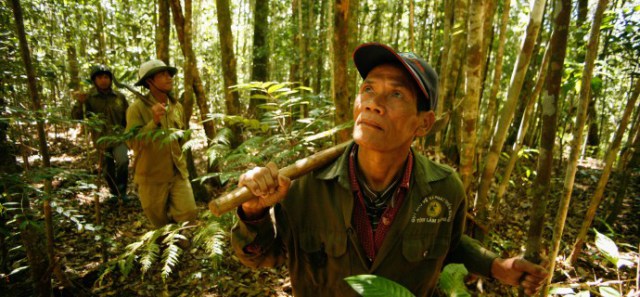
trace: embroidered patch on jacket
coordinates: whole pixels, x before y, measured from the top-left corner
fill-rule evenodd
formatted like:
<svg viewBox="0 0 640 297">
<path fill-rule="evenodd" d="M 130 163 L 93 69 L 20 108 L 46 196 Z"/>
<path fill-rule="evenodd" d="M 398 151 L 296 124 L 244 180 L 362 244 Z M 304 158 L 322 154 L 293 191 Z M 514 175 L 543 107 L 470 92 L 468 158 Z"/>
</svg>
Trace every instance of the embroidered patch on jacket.
<svg viewBox="0 0 640 297">
<path fill-rule="evenodd" d="M 414 212 L 411 218 L 411 223 L 430 223 L 451 222 L 453 216 L 451 203 L 446 199 L 442 197 L 438 196 L 429 196 L 424 198 L 417 207 Z"/>
</svg>

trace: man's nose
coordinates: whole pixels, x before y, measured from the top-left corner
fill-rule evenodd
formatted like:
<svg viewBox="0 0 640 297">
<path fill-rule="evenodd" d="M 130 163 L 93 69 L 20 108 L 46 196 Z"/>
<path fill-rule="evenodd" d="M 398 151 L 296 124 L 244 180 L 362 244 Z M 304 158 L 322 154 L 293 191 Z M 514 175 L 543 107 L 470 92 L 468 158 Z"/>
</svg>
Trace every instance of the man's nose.
<svg viewBox="0 0 640 297">
<path fill-rule="evenodd" d="M 366 110 L 375 112 L 381 114 L 382 114 L 384 110 L 383 107 L 382 102 L 384 99 L 384 94 L 382 93 L 372 95 L 365 103 L 364 106 Z"/>
</svg>

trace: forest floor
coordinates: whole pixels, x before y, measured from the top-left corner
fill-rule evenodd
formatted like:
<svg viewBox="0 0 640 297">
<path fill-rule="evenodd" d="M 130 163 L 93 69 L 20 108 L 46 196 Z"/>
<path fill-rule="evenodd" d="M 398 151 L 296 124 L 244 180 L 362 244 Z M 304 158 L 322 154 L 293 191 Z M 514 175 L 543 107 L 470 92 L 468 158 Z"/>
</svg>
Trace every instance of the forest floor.
<svg viewBox="0 0 640 297">
<path fill-rule="evenodd" d="M 56 296 L 129 296 L 290 296 L 290 286 L 285 268 L 252 270 L 243 266 L 233 254 L 228 243 L 228 232 L 235 219 L 232 213 L 216 219 L 209 215 L 206 203 L 199 200 L 198 205 L 202 211 L 200 227 L 218 220 L 225 233 L 219 260 L 213 260 L 201 244 L 187 247 L 170 274 L 164 280 L 161 275 L 163 266 L 157 259 L 144 274 L 140 265 L 135 265 L 127 275 L 118 271 L 104 272 L 117 266 L 118 256 L 124 254 L 126 246 L 137 241 L 152 228 L 142 213 L 140 204 L 130 185 L 130 201 L 122 205 L 107 202 L 108 191 L 103 187 L 98 188 L 103 226 L 101 231 L 90 230 L 89 225 L 95 220 L 94 193 L 91 184 L 97 181 L 91 175 L 61 174 L 54 181 L 54 215 L 56 251 L 63 269 L 75 285 L 86 288 L 82 291 L 65 289 L 56 281 Z M 632 267 L 624 267 L 618 270 L 601 255 L 594 243 L 594 233 L 590 232 L 583 254 L 573 268 L 559 262 L 553 280 L 553 286 L 573 288 L 574 292 L 590 290 L 592 295 L 600 296 L 599 286 L 610 286 L 621 292 L 623 296 L 638 296 L 638 252 L 640 240 L 640 179 L 637 175 L 632 178 L 620 217 L 613 226 L 607 226 L 597 220 L 594 227 L 615 241 L 622 257 L 634 263 Z M 519 178 L 514 181 L 492 223 L 488 247 L 506 257 L 521 254 L 526 238 L 531 202 L 524 199 L 533 179 Z M 582 221 L 600 174 L 597 162 L 584 162 L 578 172 L 559 257 L 567 257 Z M 88 172 L 92 150 L 85 150 L 86 142 L 65 136 L 50 143 L 53 166 L 69 172 Z M 2 296 L 29 296 L 29 276 L 25 269 L 9 275 L 0 270 L 0 291 Z M 517 296 L 517 290 L 499 284 L 494 280 L 470 277 L 467 286 L 473 296 Z M 557 201 L 548 204 L 544 234 L 546 247 L 550 240 Z M 552 196 L 559 197 L 562 192 L 563 170 L 558 169 L 552 182 Z M 605 200 L 614 198 L 620 177 L 613 175 L 607 188 Z M 535 168 L 534 161 L 524 159 L 517 176 L 526 176 L 526 167 Z M 24 252 L 13 248 L 9 254 L 9 260 L 24 257 Z M 12 236 L 6 242 L 9 247 L 20 246 L 19 236 Z M 11 268 L 14 270 L 27 262 L 16 260 Z M 194 234 L 187 229 L 186 236 Z M 597 217 L 602 217 L 602 207 Z"/>
</svg>

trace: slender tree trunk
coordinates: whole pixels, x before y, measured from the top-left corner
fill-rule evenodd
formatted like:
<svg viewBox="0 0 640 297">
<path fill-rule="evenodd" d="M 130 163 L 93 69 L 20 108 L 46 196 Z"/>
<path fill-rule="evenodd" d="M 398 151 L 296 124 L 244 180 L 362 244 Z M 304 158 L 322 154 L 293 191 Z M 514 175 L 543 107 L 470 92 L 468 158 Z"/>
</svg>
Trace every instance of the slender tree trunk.
<svg viewBox="0 0 640 297">
<path fill-rule="evenodd" d="M 569 258 L 570 263 L 573 265 L 582 251 L 582 247 L 588 231 L 591 226 L 597 210 L 603 197 L 606 185 L 608 181 L 613 163 L 615 162 L 624 132 L 629 122 L 630 116 L 640 93 L 640 79 L 636 79 L 635 87 L 632 95 L 629 99 L 620 122 L 614 138 L 607 152 L 605 159 L 605 165 L 592 198 L 588 209 L 586 213 Z M 600 0 L 596 14 L 606 6 L 606 0 Z M 587 52 L 587 59 L 590 58 L 590 47 Z M 594 26 L 597 24 L 594 19 Z M 601 9 L 600 5 L 604 6 Z"/>
<path fill-rule="evenodd" d="M 167 64 L 169 64 L 169 48 L 170 26 L 170 13 L 169 0 L 157 0 L 158 6 L 158 21 L 156 27 L 156 54 L 158 59 L 163 61 Z"/>
<path fill-rule="evenodd" d="M 557 128 L 558 104 L 562 84 L 563 68 L 566 54 L 571 8 L 571 0 L 555 0 L 554 27 L 549 45 L 548 52 L 543 59 L 543 64 L 541 68 L 541 72 L 547 71 L 542 98 L 542 130 L 539 149 L 539 155 L 536 178 L 530 195 L 532 202 L 531 217 L 525 254 L 525 258 L 536 263 L 540 261 L 540 251 L 542 232 L 544 224 L 544 216 L 549 195 L 551 175 L 553 171 L 553 153 Z M 545 70 L 544 60 L 549 58 L 549 68 Z M 523 125 L 526 119 L 522 120 Z"/>
<path fill-rule="evenodd" d="M 350 55 L 348 47 L 349 42 L 348 35 L 350 31 L 349 25 L 350 12 L 349 14 L 350 0 L 335 0 L 334 4 L 333 35 L 332 42 L 333 76 L 333 100 L 335 107 L 335 124 L 336 126 L 347 122 L 351 120 L 350 106 L 353 101 L 351 89 L 349 91 L 347 61 Z M 337 133 L 337 142 L 340 143 L 351 138 L 351 131 L 347 130 L 342 130 Z"/>
<path fill-rule="evenodd" d="M 462 112 L 462 143 L 460 155 L 460 174 L 466 192 L 469 193 L 472 182 L 474 178 L 474 165 L 476 150 L 476 126 L 478 118 L 478 109 L 481 95 L 480 92 L 482 81 L 482 67 L 483 55 L 482 51 L 483 41 L 483 32 L 482 28 L 484 15 L 483 14 L 484 8 L 481 0 L 471 0 L 469 8 L 467 43 L 466 76 L 465 92 L 466 94 L 464 106 Z"/>
<path fill-rule="evenodd" d="M 439 99 L 436 108 L 436 114 L 440 116 L 451 113 L 451 121 L 459 117 L 453 113 L 458 113 L 454 109 L 456 95 L 462 95 L 455 92 L 461 93 L 465 90 L 458 90 L 459 81 L 459 76 L 461 68 L 461 62 L 465 56 L 466 48 L 463 43 L 466 39 L 466 30 L 458 30 L 450 37 L 450 47 L 448 48 L 446 71 L 446 77 L 442 84 L 442 92 L 438 95 Z M 467 25 L 468 0 L 462 0 L 453 2 L 453 20 L 451 28 L 463 28 Z M 458 126 L 460 127 L 459 123 L 452 123 L 447 134 L 451 137 L 459 134 Z M 453 152 L 457 152 L 457 142 L 450 139 L 447 143 L 455 143 L 455 145 L 445 145 L 443 150 Z M 442 139 L 442 134 L 436 134 L 435 147 L 441 147 Z M 458 158 L 449 156 L 451 160 L 458 160 Z M 438 76 L 442 79 L 443 75 Z M 442 63 L 446 63 L 443 59 Z"/>
<path fill-rule="evenodd" d="M 491 186 L 498 163 L 500 154 L 507 135 L 508 129 L 513 119 L 515 110 L 519 97 L 521 89 L 532 54 L 541 24 L 542 17 L 544 9 L 545 0 L 536 0 L 533 4 L 529 21 L 523 43 L 514 68 L 507 96 L 507 100 L 501 112 L 498 128 L 492 138 L 490 150 L 486 158 L 484 168 L 476 198 L 474 205 L 476 212 L 480 213 L 485 212 L 488 199 L 488 193 Z"/>
<path fill-rule="evenodd" d="M 487 112 L 482 126 L 479 143 L 483 151 L 489 147 L 490 134 L 493 133 L 495 125 L 495 115 L 497 108 L 497 99 L 498 91 L 500 88 L 500 83 L 502 74 L 505 39 L 506 40 L 507 27 L 509 19 L 510 5 L 511 0 L 505 0 L 504 3 L 499 36 L 498 47 L 496 54 L 495 61 L 494 73 L 489 97 L 486 99 L 488 100 L 487 107 Z M 479 158 L 483 158 L 482 154 Z"/>
<path fill-rule="evenodd" d="M 268 61 L 270 50 L 267 42 L 267 38 L 269 30 L 269 24 L 268 20 L 269 14 L 269 0 L 265 0 L 263 1 L 256 1 L 254 11 L 254 26 L 252 58 L 252 64 L 251 81 L 262 81 L 264 82 L 268 80 Z M 258 119 L 263 115 L 257 107 L 258 105 L 266 103 L 266 99 L 252 98 L 250 100 L 249 110 L 248 114 Z"/>
<path fill-rule="evenodd" d="M 570 157 L 568 161 L 566 174 L 565 175 L 562 201 L 570 199 L 573 190 L 573 186 L 577 169 L 577 164 L 583 142 L 583 132 L 586 121 L 586 116 L 590 93 L 591 80 L 597 52 L 599 40 L 600 26 L 605 8 L 607 4 L 607 0 L 599 0 L 592 25 L 591 32 L 587 49 L 586 57 L 582 80 L 582 86 L 580 92 L 576 123 L 574 127 L 573 134 Z"/>
<path fill-rule="evenodd" d="M 96 38 L 98 41 L 98 47 L 97 49 L 98 55 L 96 60 L 100 63 L 107 64 L 106 57 L 106 42 L 104 32 L 104 10 L 101 2 L 97 2 L 97 12 L 96 21 L 97 19 L 96 28 Z"/>
<path fill-rule="evenodd" d="M 528 99 L 519 129 L 516 141 L 511 152 L 507 166 L 506 166 L 495 198 L 492 207 L 495 213 L 498 209 L 510 180 L 511 175 L 516 163 L 519 158 L 519 153 L 524 145 L 525 138 L 529 130 L 529 127 L 536 104 L 541 92 L 548 73 L 548 66 L 551 54 L 550 51 L 551 47 L 548 45 L 544 55 L 538 79 L 532 95 Z"/>
<path fill-rule="evenodd" d="M 65 21 L 64 36 L 65 34 L 67 60 L 70 77 L 69 85 L 69 89 L 74 90 L 79 90 L 80 86 L 79 68 L 78 64 L 77 51 L 75 44 L 74 38 L 74 34 L 71 29 L 75 28 L 71 22 L 71 18 L 70 14 L 75 14 L 75 4 L 70 4 L 74 7 L 64 7 L 62 13 Z"/>
<path fill-rule="evenodd" d="M 638 124 L 640 121 L 640 107 L 636 112 L 636 117 L 629 134 L 629 138 L 626 146 L 619 161 L 619 165 L 617 171 L 622 178 L 622 180 L 618 187 L 614 201 L 609 208 L 606 220 L 607 224 L 612 225 L 616 222 L 617 218 L 620 213 L 629 183 L 631 175 L 626 172 L 627 168 L 635 168 L 639 166 L 640 148 L 640 125 Z"/>
<path fill-rule="evenodd" d="M 553 151 L 557 129 L 558 101 L 562 84 L 563 68 L 567 50 L 567 43 L 569 32 L 569 25 L 571 18 L 571 0 L 555 0 L 554 27 L 549 46 L 542 63 L 540 78 L 544 77 L 543 72 L 548 72 L 545 78 L 545 87 L 542 98 L 542 135 L 540 139 L 540 155 L 538 161 L 537 176 L 530 196 L 533 201 L 529 231 L 527 239 L 526 258 L 536 262 L 540 261 L 540 249 L 544 218 L 553 169 Z M 521 125 L 525 128 L 529 119 L 523 118 Z M 544 66 L 548 59 L 549 67 Z M 535 100 L 536 96 L 529 100 Z M 520 141 L 524 138 L 520 135 Z"/>
<path fill-rule="evenodd" d="M 45 181 L 45 190 L 46 196 L 43 207 L 45 214 L 49 214 L 45 219 L 46 248 L 42 239 L 41 231 L 30 224 L 26 224 L 24 230 L 22 230 L 21 235 L 26 251 L 31 273 L 35 295 L 40 296 L 51 296 L 51 279 L 49 269 L 52 264 L 53 254 L 53 239 L 52 230 L 51 209 L 49 201 L 49 196 L 51 189 L 51 181 L 47 178 Z M 37 114 L 39 119 L 44 114 L 39 96 L 35 72 L 31 60 L 30 52 L 26 37 L 24 26 L 22 9 L 19 0 L 11 0 L 16 28 L 16 34 L 19 40 L 19 46 L 27 77 L 28 88 L 32 103 L 32 110 Z M 46 169 L 50 168 L 50 157 L 47 144 L 43 118 L 36 122 L 40 153 L 42 158 L 43 166 Z M 22 204 L 29 214 L 30 207 L 28 202 Z"/>
<path fill-rule="evenodd" d="M 207 98 L 200 75 L 194 53 L 190 41 L 187 45 L 185 34 L 185 19 L 182 10 L 180 0 L 171 0 L 170 4 L 176 30 L 183 54 L 190 62 L 190 69 L 184 69 L 185 72 L 190 71 L 193 78 L 193 89 L 200 112 L 201 120 L 205 121 L 208 113 L 209 115 L 209 107 L 207 102 Z M 213 121 L 207 121 L 203 123 L 203 127 L 208 140 L 208 142 L 215 137 L 215 129 Z"/>
<path fill-rule="evenodd" d="M 322 93 L 322 79 L 324 71 L 324 59 L 326 51 L 326 46 L 325 42 L 327 38 L 327 31 L 323 28 L 325 28 L 325 21 L 326 11 L 328 8 L 328 4 L 330 0 L 321 0 L 320 16 L 318 22 L 317 27 L 320 28 L 318 35 L 318 42 L 317 40 L 318 48 L 318 55 L 316 59 L 316 77 L 315 88 L 314 88 L 317 93 Z"/>
<path fill-rule="evenodd" d="M 409 0 L 409 49 L 411 52 L 415 52 L 414 27 L 414 13 L 415 15 L 414 8 L 414 0 Z"/>
<path fill-rule="evenodd" d="M 233 92 L 229 90 L 229 87 L 237 84 L 236 59 L 233 49 L 233 37 L 231 29 L 231 19 L 228 0 L 216 0 L 216 5 L 218 12 L 218 30 L 220 35 L 221 53 L 222 66 L 225 90 L 225 98 L 227 109 L 227 113 L 230 115 L 239 115 L 242 113 L 237 92 Z"/>
</svg>

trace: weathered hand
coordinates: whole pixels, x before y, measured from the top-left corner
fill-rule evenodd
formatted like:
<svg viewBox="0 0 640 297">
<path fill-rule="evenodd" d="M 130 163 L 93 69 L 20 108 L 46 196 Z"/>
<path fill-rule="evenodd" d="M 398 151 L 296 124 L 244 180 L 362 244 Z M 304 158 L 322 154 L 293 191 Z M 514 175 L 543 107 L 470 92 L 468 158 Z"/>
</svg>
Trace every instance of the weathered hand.
<svg viewBox="0 0 640 297">
<path fill-rule="evenodd" d="M 74 91 L 72 94 L 73 98 L 74 96 L 78 102 L 82 104 L 85 103 L 88 96 L 87 94 L 80 91 Z"/>
<path fill-rule="evenodd" d="M 157 126 L 160 122 L 162 118 L 166 113 L 166 104 L 162 103 L 156 103 L 156 104 L 152 106 L 153 118 L 153 119 Z"/>
<path fill-rule="evenodd" d="M 514 286 L 522 286 L 526 295 L 531 296 L 537 294 L 548 276 L 547 270 L 542 266 L 533 263 L 519 257 L 514 257 L 506 259 L 498 258 L 493 261 L 491 271 L 494 278 L 505 284 L 508 284 Z"/>
<path fill-rule="evenodd" d="M 251 192 L 256 197 L 242 204 L 243 211 L 248 218 L 256 217 L 263 213 L 265 209 L 283 200 L 287 193 L 291 183 L 289 178 L 279 174 L 277 164 L 270 162 L 264 167 L 256 167 L 241 175 L 238 184 L 239 187 L 246 186 Z"/>
</svg>

